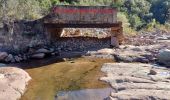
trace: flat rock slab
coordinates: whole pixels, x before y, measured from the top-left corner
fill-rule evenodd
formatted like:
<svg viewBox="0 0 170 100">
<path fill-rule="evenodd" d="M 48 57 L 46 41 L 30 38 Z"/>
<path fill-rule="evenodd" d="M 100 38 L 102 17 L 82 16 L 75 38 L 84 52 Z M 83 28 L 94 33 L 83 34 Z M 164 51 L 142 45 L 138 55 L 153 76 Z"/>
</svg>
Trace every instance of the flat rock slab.
<svg viewBox="0 0 170 100">
<path fill-rule="evenodd" d="M 109 83 L 115 91 L 112 92 L 110 98 L 112 100 L 133 100 L 131 99 L 140 100 L 158 100 L 156 99 L 163 100 L 169 100 L 170 98 L 170 69 L 165 68 L 156 66 L 155 65 L 135 63 L 107 63 L 105 64 L 104 64 L 101 70 L 106 73 L 107 73 L 107 76 L 100 79 L 101 80 Z M 150 72 L 154 71 L 155 72 L 154 75 Z"/>
<path fill-rule="evenodd" d="M 25 92 L 27 84 L 28 84 L 28 81 L 32 78 L 23 70 L 18 68 L 12 67 L 0 67 L 0 100 L 16 100 L 20 99 L 24 92 Z"/>
</svg>

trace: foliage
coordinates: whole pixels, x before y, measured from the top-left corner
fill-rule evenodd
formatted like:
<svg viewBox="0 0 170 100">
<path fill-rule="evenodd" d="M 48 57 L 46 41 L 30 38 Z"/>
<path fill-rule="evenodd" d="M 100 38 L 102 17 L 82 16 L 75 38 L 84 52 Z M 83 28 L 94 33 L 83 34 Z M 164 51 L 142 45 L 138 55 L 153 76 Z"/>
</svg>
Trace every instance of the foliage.
<svg viewBox="0 0 170 100">
<path fill-rule="evenodd" d="M 136 33 L 130 28 L 130 24 L 128 19 L 126 15 L 124 14 L 126 13 L 119 12 L 118 15 L 118 21 L 122 21 L 123 23 L 122 22 L 123 26 L 123 30 L 125 34 L 135 35 L 134 34 Z"/>
<path fill-rule="evenodd" d="M 35 19 L 40 17 L 41 16 L 39 2 L 38 2 L 35 0 L 0 0 L 0 9 L 2 13 L 1 12 L 2 16 L 1 14 L 1 19 L 5 18 L 10 19 Z"/>
<path fill-rule="evenodd" d="M 76 5 L 91 5 L 95 6 L 102 5 L 109 5 L 114 7 L 118 7 L 119 12 L 118 17 L 124 24 L 124 26 L 126 30 L 130 29 L 139 30 L 150 27 L 155 28 L 152 26 L 157 26 L 152 23 L 160 25 L 158 24 L 164 25 L 166 26 L 170 24 L 170 0 L 63 0 L 65 2 L 60 2 L 61 0 L 0 0 L 0 21 L 7 19 L 13 20 L 18 19 L 26 19 L 31 20 L 39 18 L 49 13 L 50 9 L 53 5 L 60 5 L 58 4 L 65 5 L 63 4 L 69 5 L 67 4 Z M 114 1 L 118 1 L 116 3 L 112 2 Z"/>
<path fill-rule="evenodd" d="M 155 19 L 162 24 L 164 24 L 170 20 L 170 0 L 157 0 L 155 1 L 153 0 L 152 6 L 150 10 L 152 12 Z"/>
</svg>

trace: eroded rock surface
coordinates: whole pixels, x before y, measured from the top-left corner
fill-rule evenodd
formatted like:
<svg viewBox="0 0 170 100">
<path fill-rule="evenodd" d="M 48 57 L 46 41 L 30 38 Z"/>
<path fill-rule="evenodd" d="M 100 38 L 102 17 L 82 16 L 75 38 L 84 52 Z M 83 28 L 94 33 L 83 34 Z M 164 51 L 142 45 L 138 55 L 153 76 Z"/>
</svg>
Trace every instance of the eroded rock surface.
<svg viewBox="0 0 170 100">
<path fill-rule="evenodd" d="M 115 91 L 112 92 L 110 98 L 112 100 L 133 100 L 131 99 L 140 100 L 169 100 L 170 96 L 170 70 L 166 68 L 154 66 L 154 65 L 147 64 L 143 64 L 119 63 L 106 63 L 108 64 L 104 64 L 101 70 L 106 73 L 107 73 L 107 76 L 106 77 L 102 77 L 101 80 L 109 83 Z M 154 72 L 154 74 L 152 73 L 150 72 Z"/>
<path fill-rule="evenodd" d="M 18 68 L 10 67 L 1 67 L 0 70 L 0 100 L 16 100 L 20 99 L 21 95 L 22 96 L 26 89 L 26 87 L 28 83 L 31 78 L 24 70 Z"/>
</svg>

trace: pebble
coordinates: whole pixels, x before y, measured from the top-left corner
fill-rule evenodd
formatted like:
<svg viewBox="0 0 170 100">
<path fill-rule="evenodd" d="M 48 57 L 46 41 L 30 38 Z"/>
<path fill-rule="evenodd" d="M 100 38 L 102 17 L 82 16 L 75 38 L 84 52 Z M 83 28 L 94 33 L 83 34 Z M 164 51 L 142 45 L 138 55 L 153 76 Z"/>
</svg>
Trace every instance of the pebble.
<svg viewBox="0 0 170 100">
<path fill-rule="evenodd" d="M 155 70 L 151 69 L 149 73 L 149 75 L 156 75 L 157 73 Z"/>
</svg>

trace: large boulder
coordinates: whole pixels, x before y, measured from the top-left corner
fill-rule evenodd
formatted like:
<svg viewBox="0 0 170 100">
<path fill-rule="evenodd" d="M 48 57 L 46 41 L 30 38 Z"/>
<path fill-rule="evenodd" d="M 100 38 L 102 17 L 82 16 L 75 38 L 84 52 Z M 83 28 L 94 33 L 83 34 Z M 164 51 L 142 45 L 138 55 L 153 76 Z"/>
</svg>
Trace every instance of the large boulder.
<svg viewBox="0 0 170 100">
<path fill-rule="evenodd" d="M 0 61 L 4 61 L 7 56 L 8 58 L 8 53 L 4 52 L 0 52 Z"/>
<path fill-rule="evenodd" d="M 1 67 L 0 70 L 0 100 L 19 100 L 26 90 L 26 85 L 27 87 L 29 80 L 32 78 L 23 70 L 18 68 L 12 67 Z"/>
<path fill-rule="evenodd" d="M 158 55 L 158 59 L 160 64 L 163 64 L 169 67 L 170 67 L 170 50 L 168 49 L 167 49 L 160 51 L 160 53 Z"/>
</svg>

